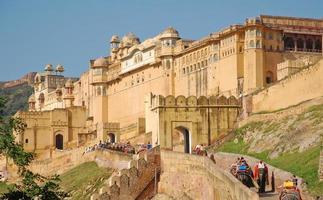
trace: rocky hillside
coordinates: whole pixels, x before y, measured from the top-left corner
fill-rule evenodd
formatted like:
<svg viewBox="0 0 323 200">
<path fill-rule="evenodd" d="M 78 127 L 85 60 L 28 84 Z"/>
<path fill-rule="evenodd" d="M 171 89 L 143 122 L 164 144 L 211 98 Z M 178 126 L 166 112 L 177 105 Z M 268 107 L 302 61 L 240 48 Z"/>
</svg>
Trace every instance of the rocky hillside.
<svg viewBox="0 0 323 200">
<path fill-rule="evenodd" d="M 24 83 L 19 85 L 7 88 L 0 88 L 0 96 L 6 98 L 7 100 L 4 111 L 2 114 L 5 116 L 11 116 L 15 114 L 18 110 L 26 110 L 28 107 L 28 99 L 30 95 L 31 95 L 33 90 L 32 86 L 28 85 L 28 83 Z"/>
<path fill-rule="evenodd" d="M 26 74 L 19 79 L 15 80 L 0 82 L 0 88 L 8 88 L 17 86 L 22 85 L 28 83 L 26 84 L 32 85 L 34 81 L 34 77 L 35 77 L 37 73 L 35 72 L 30 72 Z"/>
<path fill-rule="evenodd" d="M 236 135 L 235 142 L 241 142 L 248 144 L 246 148 L 247 151 L 257 153 L 267 151 L 269 158 L 275 158 L 282 154 L 286 153 L 303 152 L 311 148 L 322 144 L 323 134 L 323 104 L 309 105 L 311 103 L 307 102 L 307 107 L 303 106 L 302 110 L 297 107 L 295 107 L 280 111 L 264 114 L 260 114 L 253 116 L 245 124 L 235 131 Z M 316 103 L 320 103 L 321 99 L 316 101 Z"/>
<path fill-rule="evenodd" d="M 255 114 L 240 122 L 240 127 L 233 132 L 234 136 L 232 140 L 225 143 L 216 150 L 225 152 L 238 153 L 252 156 L 264 160 L 274 166 L 293 173 L 303 178 L 308 183 L 308 187 L 313 194 L 318 195 L 323 195 L 323 182 L 319 182 L 318 175 L 319 157 L 323 142 L 323 98 L 319 98 L 282 110 L 280 110 L 269 113 Z"/>
</svg>

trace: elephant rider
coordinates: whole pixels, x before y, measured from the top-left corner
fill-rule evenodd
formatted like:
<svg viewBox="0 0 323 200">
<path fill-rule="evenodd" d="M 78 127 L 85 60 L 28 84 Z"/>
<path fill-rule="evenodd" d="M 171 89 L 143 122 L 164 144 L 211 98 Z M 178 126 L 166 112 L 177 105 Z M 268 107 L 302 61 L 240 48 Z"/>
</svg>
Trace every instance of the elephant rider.
<svg viewBox="0 0 323 200">
<path fill-rule="evenodd" d="M 283 199 L 283 197 L 289 194 L 290 195 L 294 195 L 299 199 L 297 200 L 302 200 L 301 196 L 300 191 L 297 186 L 295 186 L 294 182 L 291 180 L 285 180 L 282 186 L 277 187 L 280 188 L 284 187 L 283 188 L 283 189 L 280 194 L 279 199 Z"/>
<path fill-rule="evenodd" d="M 240 162 L 237 166 L 237 173 L 241 172 L 244 173 L 248 174 L 252 178 L 254 177 L 253 174 L 252 170 L 246 161 L 243 157 L 241 157 Z"/>
<path fill-rule="evenodd" d="M 264 181 L 259 179 L 261 178 L 258 176 L 261 174 L 265 174 L 265 181 L 266 183 L 262 183 L 263 184 L 264 184 L 263 187 L 260 187 L 259 192 L 265 192 L 265 185 L 266 184 L 268 185 L 269 184 L 268 173 L 268 168 L 265 163 L 261 160 L 255 165 L 254 170 L 254 175 L 255 181 L 256 179 L 259 186 L 260 184 L 261 186 L 261 181 Z"/>
</svg>

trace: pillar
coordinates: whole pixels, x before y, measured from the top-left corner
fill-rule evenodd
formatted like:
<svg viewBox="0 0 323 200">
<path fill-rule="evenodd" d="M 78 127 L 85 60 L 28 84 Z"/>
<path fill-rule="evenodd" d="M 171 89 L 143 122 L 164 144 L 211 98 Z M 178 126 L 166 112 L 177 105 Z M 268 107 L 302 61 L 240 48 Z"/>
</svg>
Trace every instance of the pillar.
<svg viewBox="0 0 323 200">
<path fill-rule="evenodd" d="M 294 50 L 296 53 L 297 49 L 297 38 L 294 38 Z"/>
</svg>

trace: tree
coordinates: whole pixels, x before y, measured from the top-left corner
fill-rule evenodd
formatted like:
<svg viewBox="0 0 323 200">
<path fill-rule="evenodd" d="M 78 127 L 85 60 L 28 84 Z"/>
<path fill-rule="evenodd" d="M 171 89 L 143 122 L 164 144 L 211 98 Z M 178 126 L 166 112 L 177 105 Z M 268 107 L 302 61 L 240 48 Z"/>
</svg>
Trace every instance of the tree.
<svg viewBox="0 0 323 200">
<path fill-rule="evenodd" d="M 50 177 L 44 177 L 39 174 L 35 174 L 27 168 L 30 163 L 34 158 L 33 153 L 25 152 L 22 145 L 16 143 L 14 138 L 13 131 L 14 131 L 20 134 L 24 131 L 26 125 L 21 119 L 17 118 L 7 118 L 3 117 L 3 109 L 5 105 L 6 101 L 3 97 L 0 97 L 0 154 L 4 155 L 8 159 L 12 160 L 14 164 L 18 166 L 18 172 L 22 180 L 14 185 L 15 186 L 2 196 L 1 199 L 14 200 L 19 199 L 30 200 L 38 196 L 40 199 L 53 200 L 58 200 L 68 196 L 68 194 L 61 190 L 59 184 L 60 180 L 57 175 Z"/>
</svg>

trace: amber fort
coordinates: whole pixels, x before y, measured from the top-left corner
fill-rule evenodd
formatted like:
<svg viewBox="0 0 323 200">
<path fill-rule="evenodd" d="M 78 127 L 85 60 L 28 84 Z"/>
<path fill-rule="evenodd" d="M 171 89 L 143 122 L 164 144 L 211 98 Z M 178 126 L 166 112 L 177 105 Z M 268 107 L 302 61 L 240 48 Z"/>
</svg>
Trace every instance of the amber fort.
<svg viewBox="0 0 323 200">
<path fill-rule="evenodd" d="M 185 193 L 193 199 L 259 199 L 256 194 L 238 185 L 235 180 L 211 167 L 211 161 L 200 158 L 187 158 L 197 144 L 211 145 L 228 134 L 232 130 L 238 126 L 238 122 L 255 113 L 277 110 L 301 103 L 307 100 L 323 96 L 323 64 L 322 55 L 323 19 L 316 19 L 262 15 L 249 18 L 239 24 L 233 24 L 197 40 L 182 38 L 180 32 L 174 27 L 157 30 L 155 37 L 143 39 L 131 32 L 123 36 L 113 35 L 107 43 L 107 56 L 89 59 L 88 68 L 80 77 L 64 77 L 64 64 L 44 64 L 44 69 L 35 75 L 32 95 L 28 99 L 29 111 L 20 111 L 15 114 L 24 120 L 27 126 L 23 134 L 18 134 L 16 140 L 28 151 L 35 152 L 39 159 L 54 159 L 59 152 L 63 155 L 65 151 L 76 152 L 70 159 L 77 161 L 78 149 L 100 141 L 140 143 L 151 143 L 153 147 L 166 151 L 160 155 L 164 167 L 159 186 L 158 192 L 163 192 L 175 197 L 181 189 L 189 187 L 187 181 L 193 177 L 176 177 L 182 180 L 183 186 L 170 181 L 177 173 L 169 163 L 177 163 L 183 174 L 189 172 L 186 167 L 180 168 L 182 164 L 190 164 L 192 170 L 197 172 L 202 180 L 204 175 L 208 176 L 204 183 L 208 193 L 192 190 Z M 127 169 L 122 169 L 118 177 L 110 183 L 109 189 L 101 191 L 91 199 L 135 199 L 143 188 L 132 188 L 133 185 L 145 185 L 141 182 L 150 182 L 155 173 L 149 169 L 160 164 L 148 153 L 134 159 L 121 155 L 114 155 L 118 161 L 124 159 L 130 162 Z M 94 152 L 87 155 L 86 159 L 105 159 L 111 155 Z M 145 174 L 146 180 L 135 178 L 137 173 Z M 219 185 L 217 180 L 222 180 L 228 184 Z M 123 168 L 124 164 L 116 163 L 117 168 Z M 197 163 L 202 163 L 200 167 L 196 167 Z"/>
</svg>

